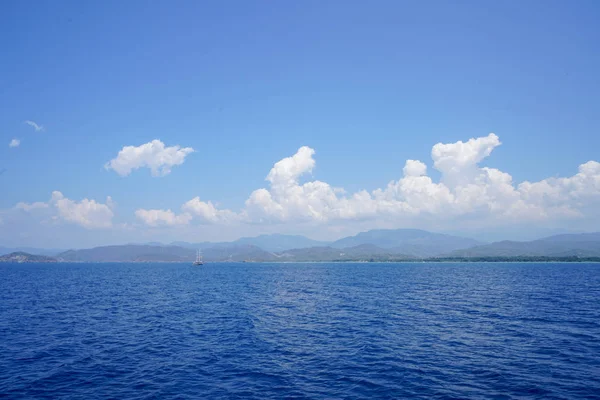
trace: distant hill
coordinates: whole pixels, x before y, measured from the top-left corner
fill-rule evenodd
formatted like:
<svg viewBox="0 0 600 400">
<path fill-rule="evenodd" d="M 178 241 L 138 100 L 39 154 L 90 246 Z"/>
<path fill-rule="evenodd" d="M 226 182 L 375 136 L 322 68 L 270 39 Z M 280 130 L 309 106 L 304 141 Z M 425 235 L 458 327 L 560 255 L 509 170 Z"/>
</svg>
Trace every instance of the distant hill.
<svg viewBox="0 0 600 400">
<path fill-rule="evenodd" d="M 196 248 L 202 248 L 203 259 L 208 262 L 231 261 L 236 262 L 245 261 L 268 262 L 284 261 L 291 262 L 316 261 L 404 261 L 419 259 L 453 259 L 476 260 L 495 259 L 499 260 L 548 258 L 555 259 L 587 259 L 600 257 L 600 233 L 574 234 L 563 234 L 527 242 L 505 241 L 488 244 L 480 244 L 477 240 L 411 229 L 374 230 L 341 239 L 329 245 L 300 236 L 286 235 L 264 235 L 253 238 L 243 238 L 234 242 L 189 244 L 184 246 L 153 244 L 134 244 L 96 247 L 91 249 L 71 250 L 60 253 L 55 258 L 23 252 L 13 252 L 0 259 L 5 262 L 51 262 L 55 261 L 76 262 L 178 262 L 191 263 L 195 258 Z M 302 243 L 310 245 L 305 247 L 286 248 L 296 243 Z M 252 243 L 262 243 L 267 249 Z M 286 250 L 271 250 L 282 248 Z M 312 246 L 315 242 L 320 245 Z"/>
<path fill-rule="evenodd" d="M 339 249 L 335 249 L 327 246 L 314 246 L 316 247 L 292 249 L 286 251 L 279 254 L 279 261 L 285 261 L 289 262 L 294 261 L 330 261 L 340 259 L 342 253 Z"/>
<path fill-rule="evenodd" d="M 269 252 L 279 252 L 291 249 L 300 248 L 322 246 L 327 245 L 330 243 L 310 239 L 304 236 L 297 235 L 270 234 L 272 235 L 262 235 L 254 237 L 244 237 L 231 242 L 202 242 L 198 243 L 182 242 L 173 242 L 172 245 L 197 249 L 205 249 L 217 247 L 246 246 L 254 246 L 259 247 Z"/>
<path fill-rule="evenodd" d="M 231 261 L 235 262 L 244 261 L 272 261 L 277 260 L 277 256 L 271 252 L 266 251 L 257 246 L 249 245 L 231 245 L 227 246 L 221 246 L 211 247 L 203 250 L 203 258 L 207 261 Z"/>
<path fill-rule="evenodd" d="M 277 253 L 267 251 L 257 246 L 251 245 L 232 244 L 228 245 L 218 245 L 206 248 L 202 250 L 203 259 L 208 262 L 229 261 L 237 262 L 246 261 L 262 262 L 277 261 L 378 261 L 405 260 L 414 259 L 409 255 L 399 254 L 387 249 L 383 249 L 373 245 L 366 244 L 344 249 L 338 249 L 326 246 L 292 249 Z M 127 245 L 120 246 L 105 246 L 88 249 L 66 251 L 57 256 L 60 261 L 73 262 L 191 262 L 195 259 L 195 249 L 175 246 Z"/>
<path fill-rule="evenodd" d="M 251 245 L 256 246 L 271 252 L 279 252 L 291 249 L 321 246 L 327 245 L 330 243 L 315 240 L 299 235 L 292 235 L 273 234 L 269 235 L 262 235 L 255 237 L 244 237 L 232 242 L 232 244 L 241 245 Z"/>
<path fill-rule="evenodd" d="M 454 251 L 447 254 L 450 257 L 511 257 L 534 256 L 557 257 L 568 257 L 572 256 L 583 257 L 600 257 L 600 232 L 596 233 L 572 234 L 566 234 L 556 235 L 536 240 L 523 242 L 515 241 L 502 241 Z"/>
<path fill-rule="evenodd" d="M 89 249 L 71 250 L 61 253 L 56 257 L 60 260 L 71 262 L 130 262 L 153 261 L 192 261 L 195 256 L 195 250 L 174 246 L 131 245 L 115 245 L 113 246 L 102 246 Z"/>
<path fill-rule="evenodd" d="M 53 263 L 58 261 L 55 258 L 42 255 L 35 255 L 24 252 L 14 252 L 0 256 L 0 262 L 17 263 Z"/>
<path fill-rule="evenodd" d="M 455 250 L 467 248 L 482 244 L 483 243 L 473 239 L 450 235 L 436 233 L 415 229 L 407 229 L 385 230 L 372 230 L 338 240 L 332 243 L 331 246 L 337 248 L 348 248 L 366 244 L 370 244 L 382 248 L 387 249 L 395 254 L 405 254 L 420 257 L 429 257 L 448 253 Z"/>
<path fill-rule="evenodd" d="M 554 243 L 558 242 L 562 243 L 575 242 L 600 242 L 600 232 L 594 232 L 590 233 L 568 234 L 560 234 L 547 237 L 537 240 L 549 243 Z"/>
<path fill-rule="evenodd" d="M 65 251 L 65 249 L 47 249 L 28 247 L 4 247 L 0 246 L 0 254 L 4 254 L 20 252 L 37 255 L 54 256 L 60 253 Z"/>
<path fill-rule="evenodd" d="M 176 246 L 128 245 L 117 245 L 115 246 L 105 246 L 79 250 L 70 250 L 57 255 L 58 260 L 69 262 L 192 262 L 197 254 L 195 249 Z M 215 246 L 203 250 L 203 260 L 208 261 L 227 261 L 262 260 L 266 261 L 277 258 L 271 253 L 254 246 L 246 245 Z"/>
<path fill-rule="evenodd" d="M 414 229 L 399 229 L 395 230 L 373 230 L 340 239 L 332 243 L 310 239 L 300 235 L 289 235 L 275 234 L 241 238 L 232 242 L 202 242 L 198 243 L 182 242 L 174 242 L 170 245 L 191 249 L 199 249 L 204 250 L 219 248 L 229 248 L 237 246 L 255 246 L 272 253 L 280 253 L 303 249 L 314 253 L 314 248 L 328 247 L 339 249 L 345 249 L 363 245 L 370 245 L 386 250 L 383 252 L 375 250 L 374 254 L 385 254 L 404 255 L 418 257 L 428 257 L 445 254 L 455 250 L 469 248 L 483 243 L 473 239 L 450 235 L 435 233 Z"/>
<path fill-rule="evenodd" d="M 389 261 L 410 260 L 415 258 L 409 255 L 395 253 L 389 250 L 383 249 L 370 244 L 365 244 L 341 249 L 325 246 L 289 250 L 278 254 L 279 261 L 294 261 L 298 262 L 307 261 Z"/>
</svg>

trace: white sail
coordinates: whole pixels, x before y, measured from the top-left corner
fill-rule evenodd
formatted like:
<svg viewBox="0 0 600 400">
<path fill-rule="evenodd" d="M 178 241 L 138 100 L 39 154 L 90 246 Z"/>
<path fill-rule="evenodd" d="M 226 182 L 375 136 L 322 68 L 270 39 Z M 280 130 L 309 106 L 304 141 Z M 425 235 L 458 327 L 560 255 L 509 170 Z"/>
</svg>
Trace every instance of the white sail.
<svg viewBox="0 0 600 400">
<path fill-rule="evenodd" d="M 194 263 L 194 265 L 201 265 L 203 264 L 201 251 L 198 248 L 196 255 L 196 259 Z"/>
</svg>

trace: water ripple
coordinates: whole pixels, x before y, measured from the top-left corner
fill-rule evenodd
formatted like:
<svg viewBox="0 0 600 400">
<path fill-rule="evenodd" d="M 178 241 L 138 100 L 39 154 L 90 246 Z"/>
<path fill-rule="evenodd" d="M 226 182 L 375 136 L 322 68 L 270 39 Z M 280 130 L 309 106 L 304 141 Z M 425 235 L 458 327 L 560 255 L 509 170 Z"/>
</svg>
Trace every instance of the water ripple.
<svg viewBox="0 0 600 400">
<path fill-rule="evenodd" d="M 208 264 L 201 268 L 178 264 L 152 264 L 26 265 L 0 265 L 0 398 L 129 398 L 133 399 L 192 398 L 318 399 L 323 398 L 526 399 L 600 399 L 600 264 Z"/>
</svg>

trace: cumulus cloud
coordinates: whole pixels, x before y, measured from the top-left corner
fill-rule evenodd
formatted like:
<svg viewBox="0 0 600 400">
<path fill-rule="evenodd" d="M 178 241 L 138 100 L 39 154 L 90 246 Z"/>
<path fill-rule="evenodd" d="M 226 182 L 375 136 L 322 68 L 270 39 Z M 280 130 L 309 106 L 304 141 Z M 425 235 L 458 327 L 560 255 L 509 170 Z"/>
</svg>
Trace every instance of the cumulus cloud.
<svg viewBox="0 0 600 400">
<path fill-rule="evenodd" d="M 133 170 L 144 167 L 151 169 L 151 175 L 157 177 L 166 175 L 170 173 L 172 167 L 183 164 L 187 155 L 195 151 L 192 147 L 181 148 L 179 145 L 167 147 L 161 140 L 155 140 L 138 146 L 125 146 L 119 151 L 118 156 L 104 165 L 107 170 L 111 169 L 121 176 L 128 176 Z"/>
<path fill-rule="evenodd" d="M 592 212 L 600 213 L 600 193 L 600 163 L 593 161 L 589 161 L 579 166 L 578 174 L 571 177 L 563 178 L 550 178 L 537 182 L 526 181 L 518 185 L 517 191 L 525 204 L 535 205 L 537 211 L 543 218 L 555 213 L 576 216 L 590 216 Z"/>
<path fill-rule="evenodd" d="M 10 148 L 14 148 L 19 146 L 20 144 L 20 140 L 15 138 L 14 138 L 10 141 L 9 146 Z"/>
<path fill-rule="evenodd" d="M 515 184 L 511 175 L 498 169 L 479 166 L 501 143 L 497 135 L 491 133 L 486 136 L 449 144 L 437 143 L 432 149 L 433 168 L 440 172 L 440 180 L 436 183 L 428 174 L 426 164 L 419 160 L 406 160 L 403 169 L 403 176 L 384 187 L 370 192 L 364 190 L 350 194 L 325 182 L 314 180 L 300 184 L 301 177 L 310 174 L 316 166 L 314 149 L 304 146 L 293 155 L 276 162 L 266 178 L 269 187 L 253 190 L 240 213 L 220 209 L 209 201 L 205 202 L 196 197 L 182 205 L 182 214 L 206 223 L 241 222 L 252 223 L 301 222 L 319 223 L 341 221 L 362 221 L 377 220 L 386 222 L 419 221 L 429 220 L 446 222 L 451 226 L 453 221 L 475 220 L 482 224 L 533 221 L 537 222 L 587 217 L 594 215 L 600 218 L 600 163 L 593 160 L 580 165 L 578 173 L 570 177 L 546 179 L 538 182 L 525 182 Z"/>
<path fill-rule="evenodd" d="M 85 198 L 78 202 L 67 198 L 59 191 L 54 191 L 50 202 L 57 210 L 60 217 L 66 221 L 78 224 L 87 228 L 107 228 L 112 226 L 114 202 L 110 196 L 107 197 L 106 204 L 99 203 L 94 200 L 90 200 Z"/>
<path fill-rule="evenodd" d="M 189 223 L 192 219 L 196 219 L 200 223 L 206 224 L 217 223 L 228 223 L 240 220 L 240 216 L 229 210 L 219 210 L 211 201 L 205 202 L 201 201 L 199 197 L 195 197 L 182 205 L 181 208 L 182 212 L 178 214 L 169 209 L 165 210 L 155 209 L 145 210 L 147 209 L 140 209 L 136 210 L 135 214 L 137 218 L 149 226 L 166 226 L 185 225 Z"/>
<path fill-rule="evenodd" d="M 48 217 L 50 221 L 64 221 L 82 226 L 89 229 L 96 228 L 107 228 L 112 227 L 112 220 L 114 216 L 114 212 L 115 204 L 109 195 L 104 204 L 96 201 L 85 198 L 80 201 L 72 200 L 66 197 L 59 191 L 53 191 L 49 202 L 35 202 L 31 203 L 19 202 L 14 206 L 14 210 L 20 210 L 27 213 L 42 213 Z"/>
<path fill-rule="evenodd" d="M 155 227 L 156 226 L 167 226 L 184 225 L 188 224 L 192 217 L 190 214 L 184 213 L 177 216 L 172 210 L 166 210 L 152 209 L 148 210 L 142 209 L 138 209 L 135 213 L 136 217 L 147 225 Z"/>
<path fill-rule="evenodd" d="M 312 148 L 303 145 L 293 156 L 285 158 L 276 163 L 271 170 L 266 178 L 273 186 L 278 187 L 285 186 L 293 182 L 297 182 L 299 177 L 306 173 L 312 172 L 313 169 L 316 163 L 312 156 L 316 153 Z"/>
<path fill-rule="evenodd" d="M 473 138 L 465 142 L 459 141 L 455 143 L 447 144 L 439 143 L 433 146 L 431 156 L 434 162 L 434 167 L 442 173 L 442 180 L 448 187 L 455 187 L 459 185 L 466 184 L 474 180 L 479 171 L 477 165 L 485 158 L 489 156 L 494 149 L 501 144 L 497 135 L 490 133 L 487 137 Z"/>
<path fill-rule="evenodd" d="M 263 188 L 254 191 L 246 202 L 246 213 L 249 218 L 261 221 L 274 219 L 284 221 L 294 217 L 301 219 L 320 219 L 320 212 L 323 206 L 323 201 L 332 200 L 337 196 L 328 184 L 318 181 L 309 182 L 303 185 L 299 185 L 299 178 L 303 175 L 310 173 L 316 164 L 314 158 L 315 151 L 311 147 L 303 146 L 293 156 L 282 159 L 273 166 L 266 179 L 270 183 L 271 191 Z"/>
<path fill-rule="evenodd" d="M 24 123 L 34 128 L 36 132 L 43 131 L 44 131 L 44 127 L 43 126 L 36 123 L 36 122 L 29 120 L 25 120 Z"/>
<path fill-rule="evenodd" d="M 416 160 L 411 160 L 407 160 L 403 169 L 404 176 L 413 176 L 417 177 L 427 175 L 427 166 L 423 162 Z"/>
<path fill-rule="evenodd" d="M 199 197 L 195 197 L 187 202 L 182 207 L 183 211 L 194 216 L 204 223 L 229 222 L 237 219 L 239 217 L 235 213 L 229 210 L 219 210 L 211 201 L 205 202 L 201 201 Z"/>
</svg>

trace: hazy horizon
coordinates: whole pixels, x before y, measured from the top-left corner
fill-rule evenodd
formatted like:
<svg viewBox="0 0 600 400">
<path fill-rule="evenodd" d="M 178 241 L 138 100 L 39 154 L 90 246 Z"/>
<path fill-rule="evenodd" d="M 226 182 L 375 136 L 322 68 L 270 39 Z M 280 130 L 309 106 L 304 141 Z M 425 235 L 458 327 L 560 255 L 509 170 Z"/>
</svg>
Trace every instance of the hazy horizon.
<svg viewBox="0 0 600 400">
<path fill-rule="evenodd" d="M 332 243 L 338 240 L 356 235 L 368 231 L 360 231 L 353 234 L 340 236 L 330 239 L 318 239 L 304 235 L 291 233 L 287 234 L 276 233 L 270 234 L 259 234 L 251 236 L 241 236 L 228 240 L 203 241 L 185 240 L 175 240 L 167 242 L 155 241 L 148 241 L 138 242 L 134 241 L 124 242 L 110 242 L 91 244 L 84 246 L 50 246 L 46 247 L 42 246 L 20 245 L 6 245 L 0 242 L 0 248 L 15 249 L 25 248 L 45 250 L 57 250 L 78 249 L 109 246 L 134 245 L 150 245 L 154 244 L 167 245 L 177 245 L 177 243 L 199 244 L 204 243 L 225 243 L 234 242 L 241 239 L 256 238 L 263 236 L 279 235 L 300 236 L 310 240 L 326 243 Z M 507 240 L 512 241 L 528 241 L 540 239 L 555 235 L 566 234 L 576 234 L 595 233 L 599 231 L 580 231 L 576 232 L 563 230 L 540 235 L 526 236 L 519 238 L 512 238 L 480 235 L 476 237 L 463 235 L 459 233 L 428 231 L 426 232 L 443 234 L 470 239 L 474 239 L 484 244 Z M 417 228 L 407 228 L 410 229 L 419 229 Z"/>
<path fill-rule="evenodd" d="M 558 233 L 594 231 L 600 224 L 599 99 L 600 33 L 597 27 L 598 6 L 594 3 L 513 3 L 416 4 L 386 2 L 370 5 L 348 2 L 308 3 L 301 7 L 282 4 L 238 3 L 235 11 L 220 3 L 189 3 L 176 8 L 167 3 L 113 5 L 71 2 L 68 7 L 14 2 L 3 6 L 0 23 L 8 34 L 0 36 L 4 57 L 0 119 L 0 246 L 83 247 L 127 242 L 224 241 L 270 233 L 298 234 L 318 240 L 332 240 L 371 229 L 415 228 L 486 240 L 529 240 Z"/>
</svg>

